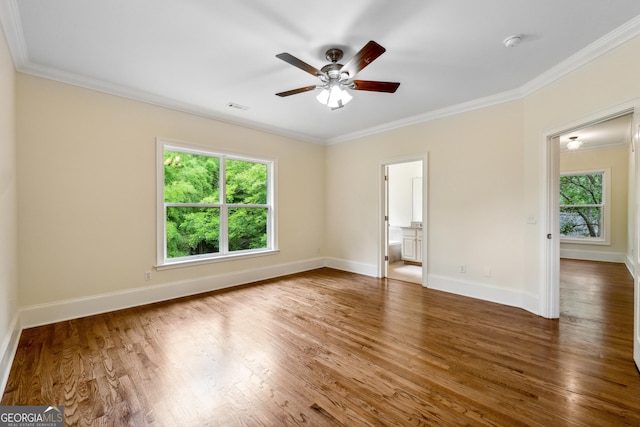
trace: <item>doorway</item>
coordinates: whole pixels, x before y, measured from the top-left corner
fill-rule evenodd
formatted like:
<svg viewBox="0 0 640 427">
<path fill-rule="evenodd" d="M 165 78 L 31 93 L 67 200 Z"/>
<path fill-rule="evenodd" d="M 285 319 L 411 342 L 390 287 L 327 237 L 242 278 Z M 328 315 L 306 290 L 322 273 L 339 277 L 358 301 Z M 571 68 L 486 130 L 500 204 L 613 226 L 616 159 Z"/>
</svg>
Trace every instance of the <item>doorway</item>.
<svg viewBox="0 0 640 427">
<path fill-rule="evenodd" d="M 382 213 L 381 218 L 381 277 L 390 278 L 423 285 L 425 284 L 427 258 L 426 253 L 426 188 L 425 181 L 426 157 L 421 157 L 390 161 L 381 164 L 382 201 L 381 206 Z"/>
<path fill-rule="evenodd" d="M 637 103 L 621 106 L 571 126 L 565 126 L 562 130 L 547 134 L 545 147 L 546 203 L 543 208 L 546 218 L 544 253 L 544 270 L 545 284 L 541 297 L 541 315 L 550 318 L 560 318 L 560 257 L 569 258 L 624 263 L 634 277 L 635 296 L 634 319 L 634 357 L 636 365 L 640 366 L 640 259 L 638 255 L 640 232 L 640 212 L 638 208 L 639 174 L 637 149 L 640 127 Z M 625 123 L 624 136 L 618 138 L 618 144 L 623 146 L 623 150 L 626 155 L 622 162 L 627 167 L 626 175 L 620 166 L 615 167 L 619 170 L 615 174 L 612 167 L 588 165 L 584 167 L 573 166 L 575 175 L 584 175 L 594 172 L 593 168 L 603 170 L 612 181 L 616 175 L 622 176 L 626 188 L 623 195 L 626 202 L 617 206 L 615 201 L 611 199 L 602 207 L 604 216 L 608 218 L 611 223 L 608 228 L 604 220 L 598 227 L 602 229 L 603 235 L 595 236 L 592 229 L 590 237 L 599 237 L 600 242 L 593 241 L 591 246 L 576 247 L 574 239 L 561 238 L 562 234 L 566 235 L 567 230 L 564 223 L 572 215 L 566 215 L 561 219 L 562 205 L 560 199 L 560 178 L 566 166 L 561 167 L 561 145 L 565 148 L 568 141 L 580 139 L 578 133 L 596 135 L 601 127 L 606 127 L 617 121 Z M 612 188 L 620 189 L 621 185 L 609 181 L 609 190 L 603 184 L 603 191 L 613 196 Z M 592 159 L 606 157 L 603 151 L 591 154 Z M 624 232 L 616 234 L 613 224 L 624 227 Z M 616 219 L 615 209 L 624 212 L 623 219 Z M 601 147 L 590 147 L 595 151 Z M 615 163 L 611 160 L 606 161 L 610 164 Z"/>
<path fill-rule="evenodd" d="M 561 257 L 596 261 L 627 262 L 628 245 L 633 243 L 634 230 L 628 206 L 633 205 L 630 196 L 634 191 L 626 186 L 633 181 L 628 179 L 635 172 L 630 169 L 629 152 L 633 110 L 627 109 L 572 126 L 547 137 L 547 211 L 546 218 L 547 284 L 542 313 L 545 317 L 558 318 L 560 314 L 559 271 Z M 586 200 L 585 210 L 596 210 L 596 205 L 601 202 L 600 222 L 578 224 L 578 215 L 571 212 L 582 212 L 582 208 L 573 205 L 569 206 L 565 194 L 561 201 L 561 179 L 591 177 L 598 173 L 605 178 L 601 183 L 602 201 Z M 596 228 L 597 236 L 583 235 L 572 230 L 586 230 L 588 225 L 594 232 L 592 225 Z M 567 147 L 572 140 L 583 142 L 573 151 Z M 612 198 L 612 189 L 616 190 L 616 197 Z M 615 163 L 615 170 L 610 170 Z"/>
</svg>

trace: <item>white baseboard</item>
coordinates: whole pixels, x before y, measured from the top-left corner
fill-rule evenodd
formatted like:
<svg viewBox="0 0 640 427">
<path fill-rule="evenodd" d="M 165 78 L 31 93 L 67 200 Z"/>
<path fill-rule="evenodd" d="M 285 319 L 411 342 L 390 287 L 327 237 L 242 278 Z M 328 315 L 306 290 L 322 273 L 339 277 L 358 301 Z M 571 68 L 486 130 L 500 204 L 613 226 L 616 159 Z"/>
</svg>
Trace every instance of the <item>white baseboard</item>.
<svg viewBox="0 0 640 427">
<path fill-rule="evenodd" d="M 360 274 L 373 277 L 378 277 L 377 268 L 376 264 L 370 264 L 346 260 L 335 258 L 326 258 L 325 266 L 339 270 Z"/>
<path fill-rule="evenodd" d="M 625 264 L 630 274 L 635 277 L 635 266 L 633 260 L 631 256 L 627 255 L 625 258 Z"/>
<path fill-rule="evenodd" d="M 20 334 L 23 329 L 137 306 L 193 295 L 287 275 L 324 267 L 326 263 L 323 257 L 298 262 L 199 278 L 116 292 L 29 306 L 21 309 L 17 312 L 12 322 L 10 334 L 4 339 L 0 348 L 0 390 L 4 392 L 19 340 Z"/>
<path fill-rule="evenodd" d="M 564 249 L 560 248 L 560 257 L 562 258 L 582 260 L 608 262 L 625 263 L 626 258 L 626 254 L 622 253 L 598 251 L 589 251 L 570 249 Z"/>
<path fill-rule="evenodd" d="M 21 329 L 97 314 L 193 295 L 320 268 L 327 267 L 373 277 L 377 277 L 377 265 L 332 258 L 316 258 L 303 261 L 219 275 L 210 276 L 135 289 L 24 307 L 19 312 L 13 322 L 11 335 L 6 341 L 0 367 L 0 378 L 3 390 L 16 351 Z M 498 287 L 483 283 L 463 281 L 444 276 L 428 275 L 428 288 L 521 308 L 537 314 L 538 306 L 537 296 L 525 295 L 521 292 Z"/>
<path fill-rule="evenodd" d="M 539 300 L 537 296 L 532 294 L 526 294 L 518 290 L 511 290 L 479 282 L 472 282 L 459 280 L 444 276 L 432 275 L 428 275 L 427 287 L 431 289 L 439 290 L 455 294 L 498 303 L 505 305 L 521 308 L 534 314 L 539 315 Z M 373 277 L 377 277 L 377 266 L 375 265 L 333 258 L 326 258 L 326 266 L 332 268 Z"/>
<path fill-rule="evenodd" d="M 522 292 L 522 307 L 523 309 L 539 316 L 541 315 L 540 304 L 540 299 L 538 295 L 527 292 Z"/>
<path fill-rule="evenodd" d="M 14 316 L 7 335 L 2 342 L 2 347 L 0 347 L 0 388 L 1 394 L 4 394 L 10 371 L 17 348 L 22 328 L 20 321 L 20 312 L 18 311 Z"/>
<path fill-rule="evenodd" d="M 20 314 L 22 327 L 27 328 L 102 313 L 193 295 L 300 272 L 325 267 L 325 261 L 322 257 L 298 262 L 242 271 L 226 274 L 203 277 L 153 286 L 138 288 L 116 292 L 29 306 L 22 308 Z"/>
<path fill-rule="evenodd" d="M 535 307 L 535 311 L 530 308 L 535 304 L 529 301 L 526 305 L 523 302 L 523 293 L 519 290 L 512 290 L 484 283 L 465 281 L 449 277 L 430 274 L 428 278 L 428 288 L 447 292 L 459 295 L 483 300 L 524 309 L 537 315 L 537 307 Z"/>
</svg>

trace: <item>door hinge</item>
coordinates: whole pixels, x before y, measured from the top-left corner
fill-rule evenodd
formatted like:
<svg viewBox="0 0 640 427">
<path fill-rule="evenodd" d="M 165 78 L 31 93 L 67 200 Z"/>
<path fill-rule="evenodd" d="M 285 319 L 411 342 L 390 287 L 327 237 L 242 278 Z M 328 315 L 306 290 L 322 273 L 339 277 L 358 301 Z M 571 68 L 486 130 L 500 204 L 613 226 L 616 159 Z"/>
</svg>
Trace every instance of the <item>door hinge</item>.
<svg viewBox="0 0 640 427">
<path fill-rule="evenodd" d="M 389 259 L 389 257 L 387 256 L 385 256 L 385 261 L 388 261 Z"/>
<path fill-rule="evenodd" d="M 552 234 L 548 233 L 550 234 L 547 234 L 547 239 L 552 239 Z"/>
<path fill-rule="evenodd" d="M 387 221 L 388 221 L 388 217 L 386 214 L 384 220 Z"/>
</svg>

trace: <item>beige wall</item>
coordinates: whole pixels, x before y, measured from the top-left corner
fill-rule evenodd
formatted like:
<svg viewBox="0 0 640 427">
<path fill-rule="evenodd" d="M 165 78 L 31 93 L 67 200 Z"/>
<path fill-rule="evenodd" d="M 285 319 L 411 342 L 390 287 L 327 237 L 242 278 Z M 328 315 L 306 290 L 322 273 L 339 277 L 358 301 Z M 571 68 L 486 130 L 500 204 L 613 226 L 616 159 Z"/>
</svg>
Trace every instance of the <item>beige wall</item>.
<svg viewBox="0 0 640 427">
<path fill-rule="evenodd" d="M 17 98 L 20 306 L 28 306 L 222 275 L 326 256 L 339 265 L 356 264 L 374 272 L 379 259 L 380 162 L 401 157 L 415 157 L 429 152 L 427 234 L 429 283 L 435 287 L 521 306 L 538 313 L 543 274 L 543 223 L 541 219 L 545 133 L 640 97 L 640 38 L 634 39 L 523 99 L 324 147 L 33 77 L 17 74 Z M 280 255 L 156 272 L 151 282 L 144 282 L 143 275 L 155 263 L 155 136 L 182 140 L 226 150 L 278 158 Z M 526 224 L 528 215 L 537 217 L 536 224 Z M 467 274 L 459 273 L 459 265 L 466 264 Z"/>
<path fill-rule="evenodd" d="M 608 178 L 610 182 L 610 245 L 577 244 L 561 243 L 561 250 L 570 255 L 568 251 L 589 252 L 593 254 L 589 258 L 587 253 L 582 259 L 607 260 L 602 258 L 607 254 L 613 256 L 618 255 L 623 260 L 626 256 L 628 247 L 627 243 L 628 231 L 628 185 L 629 145 L 599 150 L 579 150 L 562 152 L 560 156 L 560 172 L 574 172 L 595 170 L 610 169 L 611 174 Z"/>
<path fill-rule="evenodd" d="M 329 253 L 336 258 L 374 265 L 378 262 L 379 192 L 378 164 L 388 159 L 428 152 L 428 211 L 425 223 L 428 233 L 428 271 L 430 277 L 447 277 L 453 280 L 489 283 L 500 288 L 518 287 L 523 281 L 522 179 L 523 159 L 522 134 L 522 101 L 516 101 L 435 121 L 400 129 L 350 142 L 327 147 L 327 240 Z M 463 275 L 458 272 L 460 263 L 466 265 L 467 273 Z M 485 277 L 485 268 L 491 268 L 491 277 Z"/>
<path fill-rule="evenodd" d="M 19 182 L 19 261 L 20 305 L 27 306 L 191 280 L 200 277 L 218 276 L 318 257 L 318 249 L 323 247 L 324 177 L 324 147 L 117 97 L 18 73 L 17 84 L 17 115 Z M 277 159 L 279 237 L 280 254 L 275 255 L 160 271 L 153 270 L 156 255 L 156 137 L 180 140 L 221 150 L 269 157 Z M 153 280 L 144 282 L 144 271 L 153 271 Z"/>
<path fill-rule="evenodd" d="M 547 133 L 570 127 L 640 97 L 640 38 L 636 38 L 520 100 L 362 138 L 327 148 L 327 241 L 330 254 L 338 259 L 353 260 L 366 265 L 377 264 L 378 197 L 377 164 L 384 159 L 424 152 L 429 152 L 428 197 L 428 269 L 430 286 L 518 305 L 541 314 L 545 270 L 544 249 L 546 231 L 543 195 L 546 179 L 542 172 L 546 163 L 544 147 Z M 467 274 L 458 273 L 459 264 L 466 264 Z M 535 217 L 535 224 L 526 223 L 529 216 Z M 488 266 L 490 277 L 485 274 Z"/>
<path fill-rule="evenodd" d="M 10 350 L 13 330 L 12 324 L 18 312 L 18 301 L 17 297 L 18 281 L 17 258 L 17 185 L 16 149 L 14 104 L 15 100 L 15 73 L 12 60 L 1 27 L 0 30 L 0 95 L 0 150 L 0 388 L 3 380 L 2 376 L 9 361 L 7 351 Z"/>
<path fill-rule="evenodd" d="M 543 160 L 542 147 L 546 142 L 544 137 L 548 131 L 554 130 L 559 131 L 567 129 L 569 124 L 587 123 L 595 118 L 599 112 L 611 112 L 621 105 L 640 99 L 640 58 L 637 53 L 640 49 L 640 38 L 633 39 L 525 98 L 524 106 L 525 124 L 524 128 L 525 160 L 524 176 L 525 184 L 525 209 L 529 212 L 538 212 L 541 205 L 542 185 L 546 179 L 541 173 Z M 547 231 L 541 228 L 540 223 L 535 227 L 529 227 L 523 243 L 526 251 L 525 276 L 525 291 L 531 294 L 539 294 L 544 279 L 542 237 Z"/>
</svg>

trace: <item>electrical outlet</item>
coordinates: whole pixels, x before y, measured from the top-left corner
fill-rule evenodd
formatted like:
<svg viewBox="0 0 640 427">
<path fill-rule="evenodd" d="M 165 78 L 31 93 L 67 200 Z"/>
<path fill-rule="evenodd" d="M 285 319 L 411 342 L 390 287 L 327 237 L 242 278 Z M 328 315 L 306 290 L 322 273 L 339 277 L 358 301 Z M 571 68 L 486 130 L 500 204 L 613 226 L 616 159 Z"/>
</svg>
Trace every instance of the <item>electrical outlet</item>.
<svg viewBox="0 0 640 427">
<path fill-rule="evenodd" d="M 150 281 L 151 279 L 151 271 L 146 271 L 144 275 L 145 281 Z"/>
<path fill-rule="evenodd" d="M 459 267 L 459 272 L 462 273 L 466 273 L 466 265 L 462 264 Z"/>
</svg>

